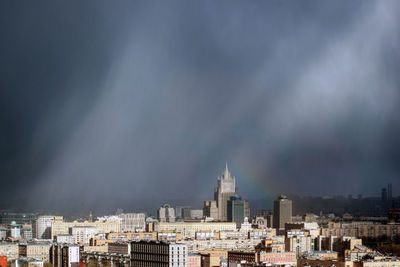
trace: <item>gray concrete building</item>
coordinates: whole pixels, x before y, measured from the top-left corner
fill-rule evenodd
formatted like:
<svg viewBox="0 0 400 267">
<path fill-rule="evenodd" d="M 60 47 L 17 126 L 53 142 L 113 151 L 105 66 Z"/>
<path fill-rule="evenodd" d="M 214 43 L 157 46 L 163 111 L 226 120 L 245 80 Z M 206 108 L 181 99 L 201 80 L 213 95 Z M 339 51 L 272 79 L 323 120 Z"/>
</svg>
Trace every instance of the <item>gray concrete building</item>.
<svg viewBox="0 0 400 267">
<path fill-rule="evenodd" d="M 273 223 L 273 227 L 278 230 L 280 229 L 284 229 L 285 227 L 285 223 L 290 222 L 292 222 L 292 201 L 288 199 L 285 195 L 281 195 L 279 198 L 274 201 L 274 206 Z"/>
</svg>

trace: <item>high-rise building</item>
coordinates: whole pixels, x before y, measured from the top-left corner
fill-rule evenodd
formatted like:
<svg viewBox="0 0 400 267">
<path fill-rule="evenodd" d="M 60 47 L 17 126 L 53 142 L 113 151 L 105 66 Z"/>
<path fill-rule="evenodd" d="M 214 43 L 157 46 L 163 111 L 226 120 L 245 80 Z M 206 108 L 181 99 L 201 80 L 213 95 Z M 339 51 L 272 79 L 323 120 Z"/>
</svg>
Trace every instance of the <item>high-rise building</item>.
<svg viewBox="0 0 400 267">
<path fill-rule="evenodd" d="M 48 215 L 44 216 L 40 216 L 36 219 L 33 230 L 34 230 L 34 234 L 35 238 L 42 239 L 50 239 L 51 237 L 51 225 L 54 220 L 55 216 L 51 215 Z"/>
<path fill-rule="evenodd" d="M 222 175 L 223 176 L 218 177 L 218 185 L 214 192 L 214 200 L 216 201 L 218 209 L 218 216 L 217 220 L 222 221 L 227 221 L 227 203 L 231 196 L 232 196 L 238 193 L 237 190 L 235 181 L 235 177 L 232 177 L 228 169 L 228 168 L 227 164 L 225 170 Z"/>
<path fill-rule="evenodd" d="M 175 212 L 174 208 L 170 207 L 170 205 L 168 204 L 166 204 L 164 205 L 158 209 L 158 220 L 161 222 L 175 222 Z"/>
<path fill-rule="evenodd" d="M 393 198 L 392 193 L 392 185 L 390 182 L 388 185 L 388 191 L 387 189 L 388 195 L 389 208 L 390 207 L 392 207 Z"/>
<path fill-rule="evenodd" d="M 293 221 L 292 220 L 292 201 L 288 199 L 285 195 L 281 195 L 279 198 L 274 201 L 274 206 L 273 223 L 273 227 L 278 230 L 283 228 L 285 227 L 285 223 Z"/>
<path fill-rule="evenodd" d="M 206 217 L 210 217 L 217 221 L 218 217 L 218 211 L 217 202 L 214 200 L 206 200 L 205 202 L 204 200 L 203 215 Z"/>
<path fill-rule="evenodd" d="M 249 215 L 248 201 L 244 200 L 238 195 L 237 194 L 232 196 L 231 196 L 227 203 L 227 218 L 229 222 L 235 222 L 238 228 L 239 227 L 240 227 L 246 217 L 248 218 L 250 214 Z"/>
<path fill-rule="evenodd" d="M 386 203 L 388 199 L 387 189 L 386 188 L 382 188 L 381 193 L 381 201 L 384 203 Z"/>
</svg>

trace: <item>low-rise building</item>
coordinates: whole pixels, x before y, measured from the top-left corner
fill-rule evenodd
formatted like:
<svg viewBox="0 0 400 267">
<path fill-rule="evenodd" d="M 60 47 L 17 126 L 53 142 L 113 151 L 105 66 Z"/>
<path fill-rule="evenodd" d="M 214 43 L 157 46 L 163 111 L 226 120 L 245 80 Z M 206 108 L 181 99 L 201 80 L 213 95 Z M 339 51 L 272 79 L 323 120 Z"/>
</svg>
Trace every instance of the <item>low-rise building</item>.
<svg viewBox="0 0 400 267">
<path fill-rule="evenodd" d="M 145 220 L 146 218 L 145 213 L 123 213 L 118 215 L 119 218 L 121 218 L 121 231 L 124 232 L 128 232 L 145 231 L 146 224 Z"/>
<path fill-rule="evenodd" d="M 111 240 L 115 242 L 135 241 L 146 240 L 150 241 L 153 240 L 157 240 L 157 232 L 140 232 L 136 233 L 130 232 L 123 233 L 119 232 L 120 233 L 110 233 L 106 234 L 106 239 Z"/>
<path fill-rule="evenodd" d="M 0 267 L 7 267 L 7 256 L 0 256 Z"/>
<path fill-rule="evenodd" d="M 41 260 L 45 262 L 49 261 L 49 257 L 51 244 L 47 243 L 22 243 L 24 244 L 19 244 L 19 256 L 22 257 L 37 259 Z"/>
<path fill-rule="evenodd" d="M 353 267 L 391 267 L 400 266 L 400 258 L 388 257 L 384 258 L 376 259 L 365 260 L 356 262 L 355 261 Z"/>
<path fill-rule="evenodd" d="M 51 224 L 51 239 L 54 239 L 54 236 L 66 234 L 70 234 L 70 228 L 75 227 L 95 227 L 97 234 L 105 234 L 115 232 L 120 232 L 120 218 L 117 220 L 107 220 L 107 218 L 93 222 L 86 221 L 84 222 L 77 221 L 69 222 L 64 222 L 62 216 L 55 216 L 54 220 Z"/>
<path fill-rule="evenodd" d="M 333 267 L 331 266 L 340 267 L 353 267 L 353 262 L 349 261 L 330 260 L 326 260 L 310 259 L 299 258 L 298 260 L 297 258 L 297 266 L 301 267 L 305 266 L 303 267 Z"/>
<path fill-rule="evenodd" d="M 158 241 L 173 242 L 173 243 L 178 241 L 182 240 L 182 234 L 178 232 L 179 233 L 172 231 L 161 231 L 157 233 L 157 239 Z"/>
<path fill-rule="evenodd" d="M 218 256 L 214 254 L 201 254 L 201 266 L 204 267 L 215 267 L 213 266 L 219 267 L 221 262 L 221 258 Z"/>
<path fill-rule="evenodd" d="M 26 258 L 20 258 L 11 261 L 11 266 L 14 267 L 42 267 L 44 266 L 44 262 L 42 260 Z"/>
<path fill-rule="evenodd" d="M 253 239 L 270 239 L 276 235 L 276 229 L 270 228 L 264 228 L 262 229 L 253 229 L 248 232 L 248 238 Z"/>
<path fill-rule="evenodd" d="M 1 242 L 0 245 L 0 255 L 5 256 L 7 256 L 8 261 L 9 260 L 13 260 L 18 258 L 19 256 L 19 247 L 17 243 Z"/>
<path fill-rule="evenodd" d="M 198 254 L 193 254 L 189 253 L 187 257 L 187 267 L 201 267 L 201 256 Z"/>
<path fill-rule="evenodd" d="M 54 237 L 54 241 L 57 243 L 65 243 L 70 244 L 74 243 L 74 237 L 72 235 L 66 234 L 64 235 L 58 235 Z"/>
<path fill-rule="evenodd" d="M 262 251 L 259 253 L 259 257 L 258 262 L 265 264 L 280 265 L 285 265 L 296 266 L 297 264 L 296 253 L 294 252 L 268 252 Z"/>
<path fill-rule="evenodd" d="M 155 226 L 155 231 L 173 231 L 182 233 L 182 238 L 185 239 L 190 238 L 194 239 L 196 232 L 203 231 L 215 231 L 219 232 L 224 231 L 236 231 L 236 223 L 232 222 L 179 222 L 171 223 L 165 222 L 161 222 Z"/>
<path fill-rule="evenodd" d="M 259 255 L 255 252 L 243 251 L 228 251 L 228 267 L 235 267 L 239 265 L 237 264 L 244 263 L 256 263 L 259 261 L 258 256 Z"/>
<path fill-rule="evenodd" d="M 312 259 L 327 260 L 338 260 L 338 252 L 334 251 L 313 251 L 305 254 L 302 256 L 308 259 Z"/>
<path fill-rule="evenodd" d="M 109 243 L 107 244 L 108 248 L 108 252 L 111 253 L 115 253 L 119 254 L 130 255 L 130 243 L 125 242 L 123 243 Z"/>
</svg>

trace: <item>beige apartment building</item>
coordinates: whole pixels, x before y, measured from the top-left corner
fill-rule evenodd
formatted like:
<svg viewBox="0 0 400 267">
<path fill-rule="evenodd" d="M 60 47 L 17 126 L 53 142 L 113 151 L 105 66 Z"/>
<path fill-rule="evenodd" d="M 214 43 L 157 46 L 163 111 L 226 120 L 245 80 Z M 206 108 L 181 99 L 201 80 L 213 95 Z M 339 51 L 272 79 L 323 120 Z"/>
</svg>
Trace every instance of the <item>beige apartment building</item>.
<svg viewBox="0 0 400 267">
<path fill-rule="evenodd" d="M 99 221 L 91 222 L 87 221 L 81 222 L 76 221 L 70 222 L 64 222 L 62 216 L 56 216 L 53 221 L 51 225 L 51 239 L 58 235 L 64 235 L 69 234 L 69 229 L 73 227 L 94 227 L 97 229 L 97 233 L 99 234 L 104 233 L 104 234 L 114 232 L 120 232 L 120 223 L 117 221 Z"/>
<path fill-rule="evenodd" d="M 7 256 L 8 261 L 9 260 L 13 260 L 18 258 L 19 256 L 19 247 L 17 243 L 13 243 L 1 242 L 0 245 L 0 255 L 3 256 Z"/>
<path fill-rule="evenodd" d="M 109 233 L 106 235 L 106 239 L 116 241 L 128 241 L 151 240 L 157 240 L 157 232 L 136 232 L 138 233 L 132 232 L 123 232 L 125 233 L 117 232 L 111 232 L 113 233 Z"/>
<path fill-rule="evenodd" d="M 218 232 L 225 231 L 236 231 L 236 222 L 176 222 L 174 223 L 160 223 L 155 226 L 155 230 L 160 232 L 163 231 L 173 231 L 181 233 L 183 239 L 190 238 L 195 238 L 196 232 L 207 231 L 214 231 Z"/>
<path fill-rule="evenodd" d="M 19 256 L 22 257 L 31 258 L 41 260 L 45 262 L 49 261 L 50 250 L 51 244 L 45 243 L 30 243 L 26 244 L 20 244 L 19 247 Z"/>
</svg>

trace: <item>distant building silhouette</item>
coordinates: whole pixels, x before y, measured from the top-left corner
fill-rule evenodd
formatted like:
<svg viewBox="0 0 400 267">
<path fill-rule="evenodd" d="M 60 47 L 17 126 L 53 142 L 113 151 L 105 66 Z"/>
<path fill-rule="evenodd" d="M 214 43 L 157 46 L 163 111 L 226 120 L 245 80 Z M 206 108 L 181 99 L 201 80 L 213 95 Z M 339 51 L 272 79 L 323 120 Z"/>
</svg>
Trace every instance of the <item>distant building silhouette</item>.
<svg viewBox="0 0 400 267">
<path fill-rule="evenodd" d="M 387 189 L 386 188 L 382 188 L 381 193 L 381 201 L 384 203 L 386 203 L 388 199 Z"/>
<path fill-rule="evenodd" d="M 274 201 L 274 206 L 273 223 L 273 227 L 278 230 L 280 229 L 284 229 L 285 225 L 285 223 L 293 221 L 292 220 L 292 201 L 288 199 L 285 195 L 281 195 L 279 198 Z"/>
<path fill-rule="evenodd" d="M 175 222 L 175 212 L 174 208 L 173 208 L 168 204 L 166 204 L 164 205 L 158 209 L 158 220 L 161 222 Z"/>
<path fill-rule="evenodd" d="M 388 197 L 389 207 L 392 207 L 393 198 L 392 193 L 392 185 L 390 182 L 388 185 Z"/>
</svg>

